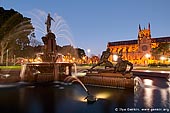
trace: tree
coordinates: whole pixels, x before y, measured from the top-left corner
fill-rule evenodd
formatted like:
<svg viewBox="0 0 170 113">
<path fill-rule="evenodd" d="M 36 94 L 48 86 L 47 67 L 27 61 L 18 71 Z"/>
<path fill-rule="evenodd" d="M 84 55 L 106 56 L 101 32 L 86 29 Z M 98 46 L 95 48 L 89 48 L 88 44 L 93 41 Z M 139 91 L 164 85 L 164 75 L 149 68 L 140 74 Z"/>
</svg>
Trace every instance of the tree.
<svg viewBox="0 0 170 113">
<path fill-rule="evenodd" d="M 15 48 L 15 46 L 21 47 L 21 49 L 25 46 L 29 44 L 29 41 L 28 36 L 34 29 L 31 23 L 31 19 L 26 17 L 25 17 L 16 11 L 12 10 L 14 9 L 6 10 L 4 10 L 1 6 L 0 9 L 0 14 L 1 12 L 0 19 L 0 53 L 0 63 L 3 63 L 4 55 L 6 50 L 11 51 Z"/>
<path fill-rule="evenodd" d="M 76 49 L 78 56 L 78 58 L 83 58 L 85 55 L 86 57 L 85 52 L 83 49 L 77 48 Z"/>
<path fill-rule="evenodd" d="M 165 55 L 169 53 L 170 51 L 170 43 L 165 42 L 163 43 L 159 43 L 157 47 L 152 49 L 151 53 L 152 51 L 152 56 L 155 56 L 156 60 L 157 58 L 157 57 L 161 55 Z"/>
</svg>

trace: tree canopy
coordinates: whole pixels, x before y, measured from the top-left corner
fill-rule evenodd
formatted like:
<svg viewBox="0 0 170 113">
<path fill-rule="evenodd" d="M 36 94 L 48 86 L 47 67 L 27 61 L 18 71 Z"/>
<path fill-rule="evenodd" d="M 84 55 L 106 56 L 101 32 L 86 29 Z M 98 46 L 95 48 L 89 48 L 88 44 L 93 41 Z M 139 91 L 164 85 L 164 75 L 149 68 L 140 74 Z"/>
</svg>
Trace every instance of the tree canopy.
<svg viewBox="0 0 170 113">
<path fill-rule="evenodd" d="M 170 43 L 164 42 L 166 43 L 159 43 L 157 47 L 152 49 L 152 55 L 156 57 L 159 57 L 161 55 L 165 55 L 169 53 L 170 51 Z"/>
<path fill-rule="evenodd" d="M 12 9 L 8 10 L 4 10 L 1 6 L 0 9 L 0 48 L 1 54 L 0 52 L 1 58 L 1 64 L 3 61 L 3 57 L 5 53 L 6 49 L 12 51 L 18 47 L 21 47 L 18 49 L 20 49 L 29 44 L 29 40 L 28 35 L 30 35 L 33 31 L 34 29 L 31 22 L 31 19 L 26 17 L 23 17 L 23 15 L 16 11 Z"/>
</svg>

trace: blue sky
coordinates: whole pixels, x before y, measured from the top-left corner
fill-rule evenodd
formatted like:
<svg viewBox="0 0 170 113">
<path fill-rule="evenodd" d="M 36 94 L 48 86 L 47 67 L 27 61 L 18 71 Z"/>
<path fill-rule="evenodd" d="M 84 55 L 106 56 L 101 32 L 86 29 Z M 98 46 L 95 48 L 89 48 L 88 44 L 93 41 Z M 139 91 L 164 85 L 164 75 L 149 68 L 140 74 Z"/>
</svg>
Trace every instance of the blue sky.
<svg viewBox="0 0 170 113">
<path fill-rule="evenodd" d="M 0 5 L 6 9 L 10 9 L 12 8 L 17 11 L 21 13 L 25 16 L 28 16 L 27 13 L 36 9 L 43 11 L 47 13 L 50 12 L 52 16 L 55 12 L 64 19 L 69 27 L 72 35 L 71 39 L 74 43 L 75 47 L 83 48 L 84 50 L 91 49 L 91 53 L 96 55 L 101 54 L 103 50 L 105 50 L 108 42 L 124 40 L 128 40 L 137 39 L 138 27 L 140 23 L 142 28 L 146 27 L 150 21 L 151 27 L 151 31 L 152 37 L 170 36 L 170 0 L 0 0 Z M 40 36 L 36 38 L 40 38 Z"/>
</svg>

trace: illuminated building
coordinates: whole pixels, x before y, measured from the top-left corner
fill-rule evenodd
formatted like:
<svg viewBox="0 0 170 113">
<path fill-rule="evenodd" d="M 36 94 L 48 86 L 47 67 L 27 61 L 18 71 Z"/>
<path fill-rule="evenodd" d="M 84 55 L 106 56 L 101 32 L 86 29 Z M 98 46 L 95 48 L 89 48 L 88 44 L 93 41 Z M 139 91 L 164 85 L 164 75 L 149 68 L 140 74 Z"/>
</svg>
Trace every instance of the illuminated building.
<svg viewBox="0 0 170 113">
<path fill-rule="evenodd" d="M 120 51 L 122 48 L 123 50 L 123 59 L 124 59 L 128 60 L 134 64 L 144 64 L 155 63 L 159 62 L 151 55 L 151 49 L 157 47 L 159 43 L 170 43 L 170 37 L 163 37 L 155 38 L 151 37 L 150 22 L 148 25 L 148 28 L 141 29 L 141 26 L 139 25 L 138 37 L 137 40 L 118 41 L 116 42 L 108 42 L 108 43 L 107 47 L 110 48 L 112 55 L 110 56 L 110 60 L 113 61 L 113 55 L 114 55 Z M 166 54 L 168 54 L 167 52 Z"/>
</svg>

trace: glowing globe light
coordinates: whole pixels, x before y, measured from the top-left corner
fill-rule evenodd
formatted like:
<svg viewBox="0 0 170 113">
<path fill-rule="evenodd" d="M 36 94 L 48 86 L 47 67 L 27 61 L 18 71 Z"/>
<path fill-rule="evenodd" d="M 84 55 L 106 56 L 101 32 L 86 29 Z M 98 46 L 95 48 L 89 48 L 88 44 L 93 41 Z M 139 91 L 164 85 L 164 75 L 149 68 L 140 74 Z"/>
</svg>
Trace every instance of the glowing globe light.
<svg viewBox="0 0 170 113">
<path fill-rule="evenodd" d="M 118 60 L 118 55 L 113 55 L 113 60 L 116 61 Z"/>
<path fill-rule="evenodd" d="M 160 60 L 165 60 L 166 59 L 163 55 L 162 57 L 161 55 Z"/>
<path fill-rule="evenodd" d="M 147 58 L 150 58 L 151 56 L 151 54 L 147 54 L 149 53 L 145 54 L 146 59 Z"/>
</svg>

